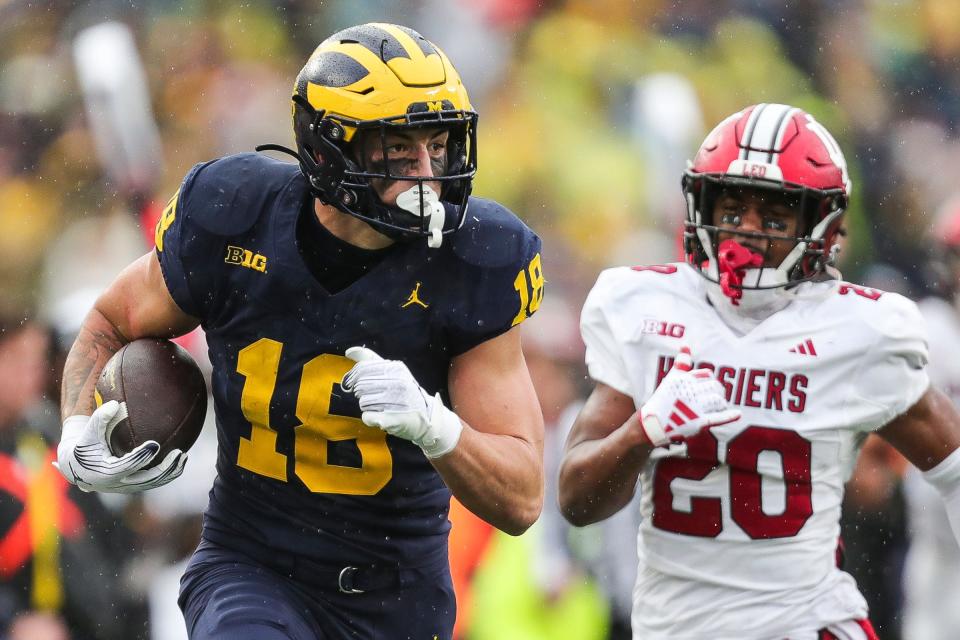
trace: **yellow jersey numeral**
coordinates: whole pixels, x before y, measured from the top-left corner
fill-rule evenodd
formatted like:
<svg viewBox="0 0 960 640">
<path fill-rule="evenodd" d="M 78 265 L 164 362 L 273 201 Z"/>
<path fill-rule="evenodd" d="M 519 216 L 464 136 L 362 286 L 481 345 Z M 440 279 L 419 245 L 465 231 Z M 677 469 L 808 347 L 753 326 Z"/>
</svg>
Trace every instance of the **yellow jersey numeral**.
<svg viewBox="0 0 960 640">
<path fill-rule="evenodd" d="M 532 259 L 527 269 L 520 269 L 514 283 L 514 288 L 518 292 L 520 300 L 520 308 L 511 325 L 515 326 L 534 313 L 539 307 L 543 298 L 545 280 L 543 274 L 540 254 L 538 253 Z"/>
<path fill-rule="evenodd" d="M 294 473 L 312 492 L 357 495 L 375 495 L 388 483 L 392 476 L 392 457 L 386 442 L 386 433 L 379 429 L 367 427 L 359 418 L 330 414 L 330 404 L 333 390 L 354 363 L 345 357 L 332 354 L 321 354 L 304 365 L 297 399 L 295 416 L 302 422 L 294 428 Z M 277 451 L 277 432 L 270 427 L 269 409 L 278 374 L 282 343 L 267 338 L 263 338 L 240 351 L 237 371 L 246 378 L 241 395 L 241 411 L 251 425 L 250 438 L 241 438 L 237 463 L 241 468 L 282 481 L 287 481 L 287 456 Z M 349 467 L 328 463 L 328 442 L 355 440 L 363 461 L 360 467 Z"/>
<path fill-rule="evenodd" d="M 173 224 L 176 216 L 176 209 L 179 193 L 179 189 L 168 202 L 164 209 L 155 229 L 155 244 L 159 252 L 163 252 L 163 248 L 164 236 L 169 227 Z"/>
</svg>

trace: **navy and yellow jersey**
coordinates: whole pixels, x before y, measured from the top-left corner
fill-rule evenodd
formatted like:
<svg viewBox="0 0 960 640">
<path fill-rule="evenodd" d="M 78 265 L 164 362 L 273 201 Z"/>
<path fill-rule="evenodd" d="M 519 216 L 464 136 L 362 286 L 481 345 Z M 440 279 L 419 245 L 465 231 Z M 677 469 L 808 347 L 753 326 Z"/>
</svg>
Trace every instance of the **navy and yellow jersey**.
<svg viewBox="0 0 960 640">
<path fill-rule="evenodd" d="M 204 536 L 228 546 L 237 536 L 274 548 L 340 562 L 369 562 L 378 558 L 413 563 L 445 541 L 449 491 L 417 446 L 362 424 L 357 399 L 340 388 L 340 381 L 353 363 L 342 355 L 349 346 L 365 345 L 386 358 L 404 361 L 425 390 L 447 396 L 447 371 L 452 358 L 522 322 L 537 309 L 544 293 L 539 238 L 511 213 L 493 201 L 471 198 L 464 226 L 435 250 L 423 242 L 397 243 L 370 271 L 336 294 L 330 294 L 313 278 L 296 247 L 296 226 L 301 211 L 312 212 L 312 196 L 297 166 L 256 154 L 241 154 L 198 165 L 188 174 L 157 225 L 156 250 L 167 287 L 179 308 L 200 320 L 208 339 L 219 442 L 218 471 L 204 523 Z"/>
</svg>

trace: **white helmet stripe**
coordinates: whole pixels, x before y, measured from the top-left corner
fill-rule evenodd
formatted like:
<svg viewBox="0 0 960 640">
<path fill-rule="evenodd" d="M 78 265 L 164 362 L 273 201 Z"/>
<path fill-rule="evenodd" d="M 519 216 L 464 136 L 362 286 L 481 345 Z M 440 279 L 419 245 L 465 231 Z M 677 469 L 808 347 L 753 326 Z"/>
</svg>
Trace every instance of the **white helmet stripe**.
<svg viewBox="0 0 960 640">
<path fill-rule="evenodd" d="M 794 108 L 788 108 L 788 110 L 784 113 L 780 123 L 776 137 L 771 148 L 778 150 L 782 150 L 783 146 L 783 140 L 790 127 L 794 115 L 801 110 Z M 776 155 L 776 160 L 774 161 L 772 157 L 771 162 L 774 164 L 778 164 L 779 160 L 779 151 Z"/>
<path fill-rule="evenodd" d="M 762 103 L 755 106 L 749 117 L 745 126 L 743 138 L 740 142 L 741 146 L 739 153 L 739 159 L 743 160 L 748 159 L 750 145 L 756 123 L 764 109 L 767 105 Z"/>
<path fill-rule="evenodd" d="M 744 144 L 749 150 L 746 154 L 745 159 L 756 162 L 778 165 L 779 156 L 777 151 L 790 121 L 789 117 L 795 110 L 787 105 L 777 104 L 763 104 L 756 109 L 761 111 L 749 136 L 745 135 Z"/>
</svg>

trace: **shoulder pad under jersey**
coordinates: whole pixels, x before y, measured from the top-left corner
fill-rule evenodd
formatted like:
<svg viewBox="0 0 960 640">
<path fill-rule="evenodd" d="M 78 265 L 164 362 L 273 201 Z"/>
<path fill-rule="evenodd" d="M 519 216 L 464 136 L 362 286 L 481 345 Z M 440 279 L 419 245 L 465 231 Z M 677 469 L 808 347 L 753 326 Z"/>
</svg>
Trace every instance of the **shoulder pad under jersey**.
<svg viewBox="0 0 960 640">
<path fill-rule="evenodd" d="M 926 323 L 915 302 L 898 293 L 866 290 L 880 294 L 876 299 L 868 298 L 854 294 L 854 299 L 858 300 L 861 316 L 867 324 L 885 339 L 913 345 L 924 344 L 923 352 L 927 342 Z M 846 283 L 840 285 L 842 289 Z"/>
<path fill-rule="evenodd" d="M 191 220 L 209 233 L 221 236 L 231 236 L 243 233 L 251 228 L 270 202 L 293 180 L 301 176 L 298 165 L 277 160 L 259 153 L 242 153 L 221 158 L 195 166 L 184 180 L 181 193 L 180 210 L 189 212 Z"/>
<path fill-rule="evenodd" d="M 453 234 L 452 249 L 456 256 L 467 264 L 492 268 L 506 267 L 518 262 L 518 259 L 526 254 L 530 245 L 536 242 L 536 235 L 517 216 L 500 204 L 488 199 L 471 197 L 463 224 L 460 230 Z"/>
</svg>

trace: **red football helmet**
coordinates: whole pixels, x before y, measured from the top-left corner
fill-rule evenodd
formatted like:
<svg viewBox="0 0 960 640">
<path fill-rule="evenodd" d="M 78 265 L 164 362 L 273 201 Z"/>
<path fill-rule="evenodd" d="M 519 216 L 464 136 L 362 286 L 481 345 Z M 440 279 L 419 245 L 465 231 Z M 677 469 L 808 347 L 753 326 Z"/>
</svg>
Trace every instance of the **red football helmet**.
<svg viewBox="0 0 960 640">
<path fill-rule="evenodd" d="M 932 231 L 933 241 L 936 245 L 955 250 L 960 251 L 960 194 L 956 194 L 944 202 L 935 213 Z"/>
<path fill-rule="evenodd" d="M 778 191 L 795 202 L 799 216 L 795 248 L 775 268 L 778 276 L 767 286 L 743 284 L 743 289 L 780 287 L 817 277 L 834 258 L 834 246 L 851 189 L 846 163 L 838 144 L 827 130 L 803 110 L 783 104 L 757 104 L 725 118 L 706 138 L 684 176 L 682 184 L 688 208 L 684 235 L 686 260 L 712 280 L 717 271 L 708 267 L 716 261 L 718 228 L 713 219 L 714 201 L 728 188 L 760 188 Z M 773 238 L 765 234 L 750 233 L 755 237 Z"/>
<path fill-rule="evenodd" d="M 944 202 L 936 212 L 929 234 L 930 242 L 929 259 L 927 267 L 928 286 L 935 292 L 947 298 L 955 296 L 960 292 L 960 194 L 955 194 Z"/>
</svg>

